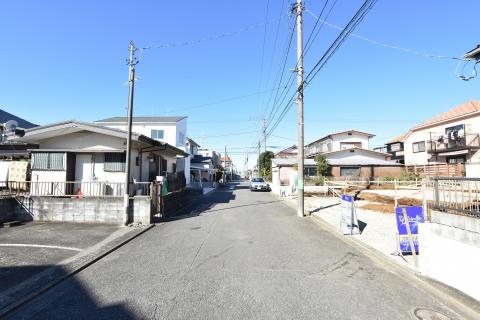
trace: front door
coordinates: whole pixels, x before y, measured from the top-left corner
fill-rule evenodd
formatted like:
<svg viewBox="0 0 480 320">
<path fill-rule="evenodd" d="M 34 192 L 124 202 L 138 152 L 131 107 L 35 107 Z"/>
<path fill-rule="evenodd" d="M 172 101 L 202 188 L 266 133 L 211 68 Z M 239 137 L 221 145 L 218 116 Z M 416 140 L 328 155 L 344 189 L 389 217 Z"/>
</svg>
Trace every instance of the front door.
<svg viewBox="0 0 480 320">
<path fill-rule="evenodd" d="M 75 191 L 77 194 L 80 192 L 85 195 L 90 195 L 92 192 L 92 188 L 91 183 L 93 179 L 94 173 L 93 154 L 83 153 L 76 154 L 75 171 Z"/>
<path fill-rule="evenodd" d="M 158 161 L 158 156 L 154 155 L 156 156 L 153 156 L 153 161 L 150 161 L 149 164 L 149 170 L 148 181 L 151 182 L 155 180 L 157 175 L 158 175 L 158 166 L 159 168 Z"/>
</svg>

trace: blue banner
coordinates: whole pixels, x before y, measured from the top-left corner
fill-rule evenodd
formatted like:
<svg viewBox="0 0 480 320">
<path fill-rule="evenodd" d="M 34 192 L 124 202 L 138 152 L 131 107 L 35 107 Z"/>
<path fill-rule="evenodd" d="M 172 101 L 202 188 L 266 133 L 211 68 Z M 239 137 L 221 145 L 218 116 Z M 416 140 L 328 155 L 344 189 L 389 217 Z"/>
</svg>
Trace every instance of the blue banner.
<svg viewBox="0 0 480 320">
<path fill-rule="evenodd" d="M 415 250 L 417 252 L 419 251 L 418 236 L 418 223 L 424 223 L 424 217 L 423 208 L 420 206 L 412 206 L 408 207 L 406 206 L 404 207 L 399 207 L 395 208 L 397 226 L 399 237 L 399 244 L 401 252 L 412 252 L 409 239 L 404 211 L 405 211 L 410 229 L 410 230 L 414 244 Z"/>
</svg>

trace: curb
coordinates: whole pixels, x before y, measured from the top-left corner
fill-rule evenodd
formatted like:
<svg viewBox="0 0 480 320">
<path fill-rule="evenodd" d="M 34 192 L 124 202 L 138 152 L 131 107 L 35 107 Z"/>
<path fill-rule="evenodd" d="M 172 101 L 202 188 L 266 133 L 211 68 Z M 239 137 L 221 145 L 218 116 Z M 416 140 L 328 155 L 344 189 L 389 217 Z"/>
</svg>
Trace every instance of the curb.
<svg viewBox="0 0 480 320">
<path fill-rule="evenodd" d="M 0 309 L 0 319 L 10 314 L 42 294 L 80 272 L 131 241 L 153 228 L 156 225 L 152 224 L 137 232 L 131 235 L 131 231 L 122 235 L 101 247 L 96 251 L 83 257 L 74 260 L 64 265 L 54 266 L 28 280 L 20 285 L 23 287 L 11 293 L 11 296 L 5 299 L 14 301 Z M 68 270 L 66 274 L 64 269 Z M 31 287 L 33 287 L 33 293 L 32 291 Z"/>
</svg>

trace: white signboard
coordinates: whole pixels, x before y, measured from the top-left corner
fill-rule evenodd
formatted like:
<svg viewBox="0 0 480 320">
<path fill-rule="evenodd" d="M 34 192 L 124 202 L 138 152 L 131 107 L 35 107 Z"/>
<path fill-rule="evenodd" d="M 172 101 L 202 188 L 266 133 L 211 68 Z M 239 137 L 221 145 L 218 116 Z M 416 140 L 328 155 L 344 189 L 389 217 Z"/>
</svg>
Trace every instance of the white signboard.
<svg viewBox="0 0 480 320">
<path fill-rule="evenodd" d="M 342 195 L 341 200 L 342 198 L 341 206 L 342 210 L 341 225 L 341 230 L 344 235 L 351 235 L 360 233 L 354 202 L 353 197 L 348 195 Z"/>
</svg>

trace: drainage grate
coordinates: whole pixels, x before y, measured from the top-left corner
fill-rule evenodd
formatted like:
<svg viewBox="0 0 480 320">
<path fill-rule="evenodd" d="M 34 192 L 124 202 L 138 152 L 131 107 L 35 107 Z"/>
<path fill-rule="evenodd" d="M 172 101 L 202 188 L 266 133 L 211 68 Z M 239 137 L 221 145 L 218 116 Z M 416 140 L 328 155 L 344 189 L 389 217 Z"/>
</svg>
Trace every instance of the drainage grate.
<svg viewBox="0 0 480 320">
<path fill-rule="evenodd" d="M 414 315 L 415 315 L 417 319 L 424 320 L 452 320 L 451 318 L 447 316 L 436 311 L 426 309 L 418 308 L 414 310 Z"/>
</svg>

